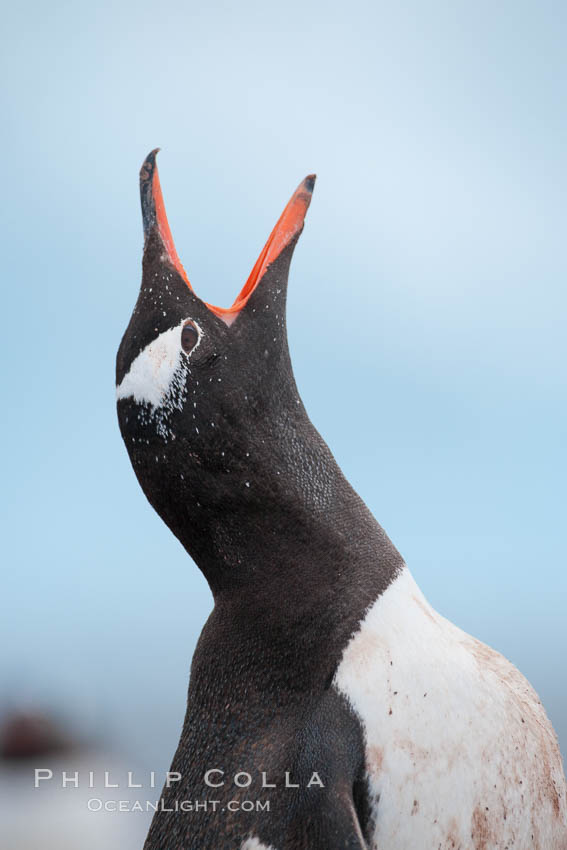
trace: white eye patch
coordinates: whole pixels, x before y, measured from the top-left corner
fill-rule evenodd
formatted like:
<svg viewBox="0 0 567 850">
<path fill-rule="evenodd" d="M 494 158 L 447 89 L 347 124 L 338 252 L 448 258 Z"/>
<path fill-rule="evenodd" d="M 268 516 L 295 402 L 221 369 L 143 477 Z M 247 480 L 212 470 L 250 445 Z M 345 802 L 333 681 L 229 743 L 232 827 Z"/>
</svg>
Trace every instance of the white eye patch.
<svg viewBox="0 0 567 850">
<path fill-rule="evenodd" d="M 167 400 L 172 390 L 179 382 L 179 372 L 182 371 L 188 356 L 181 349 L 181 332 L 186 320 L 182 320 L 177 326 L 162 333 L 144 348 L 133 361 L 129 370 L 117 388 L 117 400 L 132 397 L 136 402 L 149 404 L 153 408 L 160 408 Z M 197 349 L 202 338 L 202 332 L 199 326 L 195 323 L 199 336 L 191 354 Z"/>
</svg>

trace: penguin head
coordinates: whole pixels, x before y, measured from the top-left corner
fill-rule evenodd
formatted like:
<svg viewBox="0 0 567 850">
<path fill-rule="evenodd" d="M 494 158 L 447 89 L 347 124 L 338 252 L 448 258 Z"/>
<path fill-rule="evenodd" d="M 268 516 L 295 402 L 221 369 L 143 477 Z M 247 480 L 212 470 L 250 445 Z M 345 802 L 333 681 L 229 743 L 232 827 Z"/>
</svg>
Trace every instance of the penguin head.
<svg viewBox="0 0 567 850">
<path fill-rule="evenodd" d="M 116 369 L 117 404 L 120 429 L 136 474 L 149 501 L 197 561 L 199 553 L 195 524 L 204 532 L 205 518 L 249 499 L 253 488 L 261 489 L 267 469 L 275 463 L 274 428 L 305 414 L 296 389 L 288 351 L 285 310 L 289 265 L 311 198 L 315 178 L 311 174 L 299 186 L 282 213 L 241 292 L 229 309 L 205 303 L 195 293 L 177 255 L 167 220 L 156 164 L 157 149 L 148 155 L 139 174 L 145 240 L 142 281 L 138 299 L 118 351 Z"/>
</svg>

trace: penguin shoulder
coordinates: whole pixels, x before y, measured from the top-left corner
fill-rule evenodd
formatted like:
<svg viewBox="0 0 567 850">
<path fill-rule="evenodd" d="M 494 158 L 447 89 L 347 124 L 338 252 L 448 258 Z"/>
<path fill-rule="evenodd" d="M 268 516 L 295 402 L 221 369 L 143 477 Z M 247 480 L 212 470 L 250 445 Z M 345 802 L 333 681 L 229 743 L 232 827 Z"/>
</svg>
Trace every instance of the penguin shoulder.
<svg viewBox="0 0 567 850">
<path fill-rule="evenodd" d="M 555 734 L 535 691 L 520 672 L 503 656 L 458 628 L 436 612 L 425 599 L 406 566 L 371 607 L 345 649 L 333 685 L 344 695 L 360 720 L 364 733 L 369 786 L 380 840 L 394 848 L 407 846 L 401 840 L 406 829 L 410 840 L 421 819 L 431 847 L 453 838 L 466 842 L 477 831 L 542 836 L 533 846 L 544 848 L 558 847 L 556 834 L 567 842 L 567 802 L 561 758 Z"/>
</svg>

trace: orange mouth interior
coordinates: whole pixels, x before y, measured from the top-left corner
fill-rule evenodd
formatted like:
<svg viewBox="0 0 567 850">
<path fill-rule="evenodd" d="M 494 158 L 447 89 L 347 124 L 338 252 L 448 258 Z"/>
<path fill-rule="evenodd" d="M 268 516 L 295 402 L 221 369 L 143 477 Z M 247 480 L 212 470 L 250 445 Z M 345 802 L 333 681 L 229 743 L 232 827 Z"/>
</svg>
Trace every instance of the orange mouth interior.
<svg viewBox="0 0 567 850">
<path fill-rule="evenodd" d="M 268 267 L 302 230 L 305 217 L 311 198 L 315 175 L 308 175 L 295 191 L 277 222 L 261 252 L 246 282 L 231 307 L 225 308 L 206 303 L 207 307 L 230 326 L 239 312 L 246 304 Z M 176 250 L 167 217 L 156 163 L 152 179 L 152 190 L 158 229 L 169 258 L 190 289 L 194 291 Z"/>
</svg>

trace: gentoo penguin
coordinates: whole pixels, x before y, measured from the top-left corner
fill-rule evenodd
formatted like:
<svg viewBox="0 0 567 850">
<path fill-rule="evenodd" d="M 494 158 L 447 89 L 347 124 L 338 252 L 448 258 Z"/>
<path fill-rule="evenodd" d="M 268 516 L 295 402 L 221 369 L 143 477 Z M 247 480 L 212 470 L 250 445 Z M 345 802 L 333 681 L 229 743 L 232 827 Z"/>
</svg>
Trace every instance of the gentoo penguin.
<svg viewBox="0 0 567 850">
<path fill-rule="evenodd" d="M 286 335 L 285 304 L 290 261 L 311 199 L 315 176 L 306 177 L 287 204 L 236 301 L 230 308 L 217 308 L 198 299 L 177 256 L 165 213 L 154 150 L 143 164 L 140 181 L 145 241 L 141 291 L 118 352 L 116 376 L 119 424 L 136 476 L 149 501 L 203 572 L 214 595 L 214 608 L 202 632 L 192 662 L 186 718 L 171 769 L 176 780 L 166 784 L 144 850 L 470 850 L 559 850 L 567 847 L 566 787 L 556 736 L 537 696 L 523 676 L 503 657 L 444 619 L 427 603 L 395 547 L 341 473 L 329 449 L 308 418 L 294 382 Z M 167 581 L 167 565 L 161 565 L 160 580 Z"/>
</svg>

